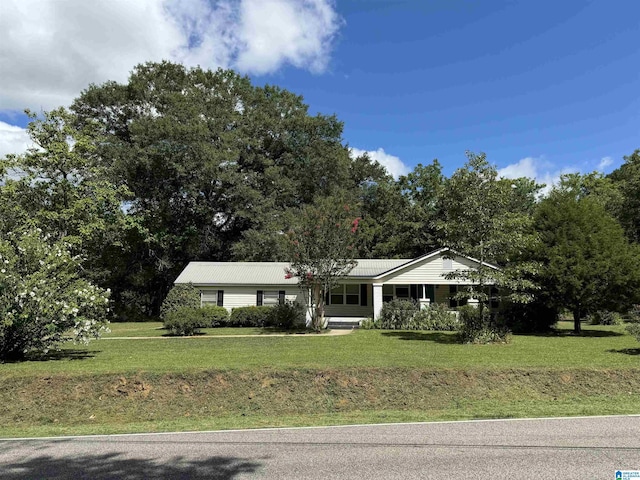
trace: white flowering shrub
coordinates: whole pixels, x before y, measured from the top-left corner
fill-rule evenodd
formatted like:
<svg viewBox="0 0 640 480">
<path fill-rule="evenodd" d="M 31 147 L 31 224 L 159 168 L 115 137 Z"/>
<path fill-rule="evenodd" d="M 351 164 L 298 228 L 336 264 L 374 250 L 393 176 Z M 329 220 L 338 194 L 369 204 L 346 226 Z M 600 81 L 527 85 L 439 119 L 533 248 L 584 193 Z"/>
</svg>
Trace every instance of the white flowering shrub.
<svg viewBox="0 0 640 480">
<path fill-rule="evenodd" d="M 38 229 L 20 233 L 11 232 L 0 238 L 0 360 L 18 359 L 33 351 L 45 353 L 66 341 L 88 343 L 89 339 L 99 337 L 101 332 L 107 329 L 107 319 L 109 303 L 109 291 L 97 287 L 80 277 L 81 267 L 79 258 L 71 256 L 67 244 L 61 241 L 54 241 Z"/>
</svg>

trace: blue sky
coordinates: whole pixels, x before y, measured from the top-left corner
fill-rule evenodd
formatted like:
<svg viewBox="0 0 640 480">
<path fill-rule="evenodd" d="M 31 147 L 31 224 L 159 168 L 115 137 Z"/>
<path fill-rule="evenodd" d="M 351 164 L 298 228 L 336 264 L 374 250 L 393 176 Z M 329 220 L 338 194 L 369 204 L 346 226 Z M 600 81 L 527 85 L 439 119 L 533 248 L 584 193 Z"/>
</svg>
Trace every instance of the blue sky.
<svg viewBox="0 0 640 480">
<path fill-rule="evenodd" d="M 124 80 L 135 63 L 167 57 L 191 65 L 232 67 L 248 74 L 256 84 L 274 83 L 303 96 L 311 111 L 336 115 L 345 123 L 344 140 L 357 151 L 369 151 L 396 175 L 438 157 L 448 175 L 465 162 L 465 150 L 483 151 L 505 176 L 528 175 L 550 183 L 562 172 L 602 170 L 607 173 L 622 163 L 622 157 L 640 146 L 640 3 L 635 0 L 553 1 L 484 1 L 282 0 L 196 1 L 186 2 L 143 0 L 146 10 L 135 12 L 116 0 L 109 11 L 74 0 L 87 26 L 68 34 L 69 12 L 46 12 L 39 16 L 24 8 L 11 10 L 4 20 L 17 24 L 25 17 L 24 41 L 11 54 L 0 48 L 0 72 L 18 70 L 7 82 L 15 87 L 0 97 L 0 154 L 3 136 L 20 134 L 10 126 L 25 126 L 18 106 L 50 108 L 55 102 L 66 103 L 91 81 Z M 51 76 L 50 71 L 59 69 L 55 55 L 43 63 L 49 74 L 37 70 L 38 58 L 27 58 L 40 39 L 29 37 L 26 27 L 35 22 L 68 39 L 62 40 L 72 53 L 57 51 L 63 67 L 72 71 Z M 135 36 L 109 27 L 124 15 L 149 23 Z M 106 67 L 77 48 L 78 41 L 96 46 L 105 62 L 115 65 Z M 122 55 L 123 45 L 104 46 L 113 35 L 125 36 L 127 55 Z M 20 72 L 29 80 L 31 89 L 19 88 Z M 0 39 L 4 43 L 21 41 L 15 32 Z M 94 18 L 111 18 L 116 21 L 92 24 Z"/>
</svg>

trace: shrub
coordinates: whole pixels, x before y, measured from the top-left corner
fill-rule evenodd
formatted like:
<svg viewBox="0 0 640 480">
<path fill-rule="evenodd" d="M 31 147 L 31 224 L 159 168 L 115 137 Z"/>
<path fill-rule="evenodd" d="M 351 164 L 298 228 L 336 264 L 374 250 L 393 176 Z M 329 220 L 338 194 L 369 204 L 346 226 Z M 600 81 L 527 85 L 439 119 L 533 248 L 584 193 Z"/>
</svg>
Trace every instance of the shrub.
<svg viewBox="0 0 640 480">
<path fill-rule="evenodd" d="M 380 316 L 380 328 L 385 329 L 409 329 L 413 319 L 419 309 L 418 305 L 412 301 L 400 299 L 396 299 L 389 302 L 384 303 L 381 309 Z"/>
<path fill-rule="evenodd" d="M 626 317 L 627 321 L 632 322 L 640 323 L 640 305 L 633 305 L 631 309 L 627 312 Z"/>
<path fill-rule="evenodd" d="M 636 340 L 640 342 L 640 322 L 635 322 L 628 324 L 626 328 L 627 332 L 636 338 Z"/>
<path fill-rule="evenodd" d="M 502 323 L 509 329 L 514 332 L 521 333 L 540 333 L 550 331 L 559 319 L 559 314 L 555 309 L 547 306 L 538 301 L 524 304 L 520 303 L 510 303 L 506 302 L 502 304 L 498 317 Z"/>
<path fill-rule="evenodd" d="M 286 301 L 273 307 L 266 307 L 271 309 L 269 317 L 265 326 L 272 326 L 283 329 L 292 329 L 304 326 L 306 322 L 306 318 L 305 316 L 306 310 L 304 306 L 297 302 Z"/>
<path fill-rule="evenodd" d="M 185 336 L 194 335 L 200 333 L 200 329 L 210 326 L 210 321 L 207 315 L 207 309 L 202 308 L 184 307 L 180 307 L 167 312 L 164 319 L 164 328 L 168 330 L 173 335 Z"/>
<path fill-rule="evenodd" d="M 226 326 L 229 322 L 229 314 L 228 310 L 224 307 L 217 306 L 213 305 L 206 305 L 200 308 L 204 322 L 202 322 L 208 327 L 222 327 Z"/>
<path fill-rule="evenodd" d="M 262 327 L 274 324 L 273 323 L 272 316 L 273 315 L 274 307 L 268 306 L 251 306 L 247 307 L 237 307 L 232 310 L 229 320 L 229 326 L 234 327 Z"/>
<path fill-rule="evenodd" d="M 587 321 L 592 325 L 620 325 L 623 321 L 622 317 L 619 313 L 615 312 L 607 311 L 603 310 L 599 310 L 587 316 Z"/>
<path fill-rule="evenodd" d="M 410 325 L 412 330 L 427 330 L 450 331 L 457 330 L 459 326 L 458 315 L 450 310 L 445 304 L 432 304 L 417 312 Z"/>
<path fill-rule="evenodd" d="M 373 318 L 369 317 L 362 321 L 360 328 L 367 330 L 378 329 L 380 329 L 380 323 L 379 319 L 375 320 Z"/>
<path fill-rule="evenodd" d="M 464 343 L 474 343 L 478 344 L 497 343 L 507 343 L 510 339 L 509 331 L 504 325 L 500 325 L 491 315 L 488 309 L 483 309 L 481 316 L 479 309 L 473 306 L 463 306 L 458 309 L 459 313 L 460 328 L 459 333 L 460 340 Z"/>
<path fill-rule="evenodd" d="M 161 305 L 160 316 L 163 320 L 169 312 L 174 311 L 180 308 L 197 308 L 201 306 L 200 292 L 193 284 L 189 283 L 187 284 L 176 284 L 169 292 Z"/>
<path fill-rule="evenodd" d="M 22 233 L 8 232 L 0 237 L 0 361 L 7 359 L 20 359 L 32 351 L 45 353 L 67 341 L 88 343 L 90 339 L 99 337 L 102 331 L 107 330 L 109 305 L 109 291 L 97 287 L 81 277 L 82 273 L 80 259 L 70 253 L 70 245 L 63 241 L 57 241 L 37 229 Z"/>
</svg>

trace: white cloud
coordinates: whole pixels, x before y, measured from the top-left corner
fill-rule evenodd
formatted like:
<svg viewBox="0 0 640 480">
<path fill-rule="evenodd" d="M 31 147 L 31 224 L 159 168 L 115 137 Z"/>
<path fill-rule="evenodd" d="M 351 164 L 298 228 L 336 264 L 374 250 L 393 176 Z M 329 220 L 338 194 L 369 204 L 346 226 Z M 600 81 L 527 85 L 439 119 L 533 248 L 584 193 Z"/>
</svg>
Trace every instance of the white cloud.
<svg viewBox="0 0 640 480">
<path fill-rule="evenodd" d="M 328 63 L 333 42 L 343 22 L 335 10 L 333 0 L 118 0 L 101 1 L 73 0 L 46 2 L 39 0 L 2 0 L 2 14 L 0 18 L 0 66 L 3 87 L 0 93 L 0 110 L 48 109 L 67 104 L 91 83 L 101 83 L 107 80 L 125 81 L 133 67 L 140 62 L 168 59 L 190 66 L 200 65 L 206 68 L 231 67 L 246 73 L 264 74 L 276 71 L 287 64 L 314 72 L 323 72 Z"/>
<path fill-rule="evenodd" d="M 557 168 L 543 157 L 526 157 L 513 164 L 508 165 L 498 170 L 499 177 L 513 179 L 521 177 L 526 177 L 534 179 L 538 184 L 545 184 L 545 187 L 541 190 L 541 194 L 545 194 L 549 192 L 553 186 L 559 183 L 561 175 L 580 172 L 580 168 L 568 166 L 561 168 Z"/>
<path fill-rule="evenodd" d="M 410 169 L 401 161 L 399 157 L 386 153 L 383 148 L 378 148 L 377 150 L 367 151 L 355 148 L 351 148 L 350 150 L 352 157 L 357 157 L 366 154 L 372 159 L 378 161 L 396 180 L 399 176 L 409 174 Z"/>
<path fill-rule="evenodd" d="M 604 156 L 600 161 L 597 168 L 600 171 L 602 171 L 607 167 L 613 164 L 613 158 L 609 156 Z"/>
<path fill-rule="evenodd" d="M 25 152 L 27 148 L 31 147 L 32 143 L 25 129 L 5 123 L 5 122 L 0 121 L 0 158 L 1 158 L 8 154 Z"/>
</svg>

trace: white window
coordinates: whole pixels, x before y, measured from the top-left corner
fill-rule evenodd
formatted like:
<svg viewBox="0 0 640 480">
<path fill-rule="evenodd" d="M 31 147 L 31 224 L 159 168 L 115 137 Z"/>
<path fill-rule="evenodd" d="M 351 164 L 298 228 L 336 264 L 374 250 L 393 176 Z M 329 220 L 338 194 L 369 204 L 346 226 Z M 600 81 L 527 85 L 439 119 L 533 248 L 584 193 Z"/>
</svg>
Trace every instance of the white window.
<svg viewBox="0 0 640 480">
<path fill-rule="evenodd" d="M 345 284 L 343 285 L 338 285 L 331 290 L 330 297 L 330 305 L 341 305 L 345 304 L 350 305 L 360 305 L 360 284 Z"/>
<path fill-rule="evenodd" d="M 273 306 L 278 304 L 279 302 L 279 291 L 264 291 L 263 294 L 263 303 L 261 303 L 265 306 Z"/>
<path fill-rule="evenodd" d="M 453 269 L 453 260 L 449 258 L 443 258 L 443 271 L 452 271 Z"/>
<path fill-rule="evenodd" d="M 224 290 L 211 290 L 207 289 L 201 291 L 201 306 L 210 305 L 219 306 L 223 306 L 224 298 Z"/>
</svg>

